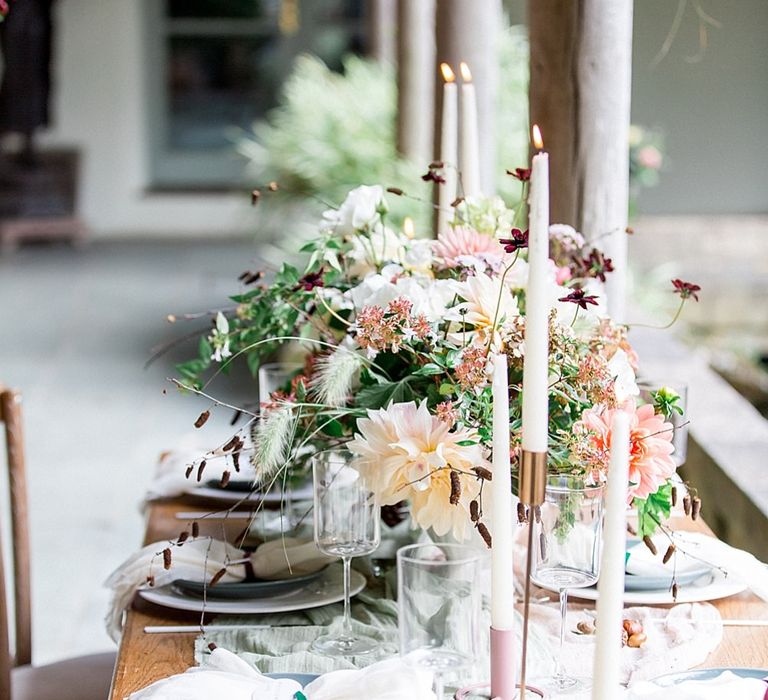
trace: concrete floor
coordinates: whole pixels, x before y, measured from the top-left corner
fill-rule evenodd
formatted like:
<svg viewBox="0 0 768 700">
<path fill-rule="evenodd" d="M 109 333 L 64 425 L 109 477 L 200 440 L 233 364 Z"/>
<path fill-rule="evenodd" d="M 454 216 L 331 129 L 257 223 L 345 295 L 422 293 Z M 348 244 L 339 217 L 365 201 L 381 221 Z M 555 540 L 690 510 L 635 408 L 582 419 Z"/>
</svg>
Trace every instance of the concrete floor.
<svg viewBox="0 0 768 700">
<path fill-rule="evenodd" d="M 219 243 L 101 243 L 77 251 L 65 245 L 25 247 L 0 261 L 0 381 L 23 391 L 30 498 L 33 575 L 34 655 L 36 664 L 113 647 L 102 626 L 108 598 L 102 584 L 110 571 L 140 545 L 144 526 L 139 506 L 159 452 L 178 443 L 190 430 L 201 405 L 194 398 L 178 395 L 165 379 L 173 374 L 173 362 L 195 351 L 189 345 L 180 347 L 144 371 L 143 366 L 154 345 L 208 324 L 206 320 L 168 325 L 166 315 L 217 308 L 237 289 L 236 275 L 248 267 L 255 250 L 253 243 L 232 241 Z M 248 380 L 240 383 L 243 395 L 251 391 Z"/>
</svg>

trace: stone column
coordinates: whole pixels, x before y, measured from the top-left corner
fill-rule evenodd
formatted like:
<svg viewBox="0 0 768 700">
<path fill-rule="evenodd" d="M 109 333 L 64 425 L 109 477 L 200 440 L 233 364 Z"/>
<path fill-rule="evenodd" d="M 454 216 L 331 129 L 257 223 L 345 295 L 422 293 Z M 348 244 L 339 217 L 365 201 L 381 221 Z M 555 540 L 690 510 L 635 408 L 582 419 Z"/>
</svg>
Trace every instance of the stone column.
<svg viewBox="0 0 768 700">
<path fill-rule="evenodd" d="M 398 90 L 397 141 L 398 150 L 401 154 L 423 168 L 433 159 L 433 139 L 435 94 L 434 90 L 435 42 L 435 0 L 398 0 L 397 51 Z"/>
<path fill-rule="evenodd" d="M 394 65 L 396 58 L 396 42 L 395 37 L 397 21 L 397 0 L 370 0 L 368 21 L 369 25 L 370 48 L 369 52 L 372 58 L 380 62 Z"/>
<path fill-rule="evenodd" d="M 531 0 L 529 7 L 531 54 L 530 109 L 532 123 L 540 124 L 546 148 L 551 154 L 551 209 L 553 222 L 569 223 L 585 234 L 612 259 L 616 271 L 608 277 L 607 291 L 609 311 L 616 320 L 623 321 L 627 257 L 626 229 L 628 214 L 629 171 L 628 162 L 628 134 L 630 115 L 633 0 Z"/>
</svg>

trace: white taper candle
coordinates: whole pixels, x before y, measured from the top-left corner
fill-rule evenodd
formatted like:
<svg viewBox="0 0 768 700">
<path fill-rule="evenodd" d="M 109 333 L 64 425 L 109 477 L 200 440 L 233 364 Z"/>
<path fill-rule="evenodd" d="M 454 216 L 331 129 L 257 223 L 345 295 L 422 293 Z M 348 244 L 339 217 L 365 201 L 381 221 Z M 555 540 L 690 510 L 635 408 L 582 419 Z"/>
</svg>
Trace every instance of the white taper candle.
<svg viewBox="0 0 768 700">
<path fill-rule="evenodd" d="M 548 328 L 550 307 L 547 288 L 549 271 L 549 155 L 540 151 L 533 158 L 530 184 L 529 211 L 528 277 L 525 302 L 525 331 L 522 420 L 522 448 L 527 451 L 542 452 L 547 451 L 548 425 L 548 365 L 549 347 Z M 538 148 L 542 147 L 539 128 L 534 125 L 534 141 Z"/>
<path fill-rule="evenodd" d="M 509 397 L 507 358 L 505 354 L 499 353 L 493 355 L 492 394 L 493 398 L 493 477 L 490 484 L 492 497 L 491 532 L 492 538 L 491 561 L 492 570 L 491 587 L 491 625 L 498 630 L 508 630 L 513 628 L 514 622 L 513 549 L 513 521 L 511 491 Z"/>
<path fill-rule="evenodd" d="M 630 441 L 629 415 L 618 409 L 614 414 L 611 426 L 610 449 L 610 459 L 605 500 L 604 538 L 598 589 L 597 614 L 597 631 L 594 663 L 593 700 L 615 700 L 620 690 L 620 667 L 626 547 L 626 520 Z"/>
<path fill-rule="evenodd" d="M 477 101 L 476 93 L 470 70 L 466 63 L 462 62 L 460 68 L 462 78 L 461 95 L 460 159 L 459 161 L 461 176 L 462 192 L 465 197 L 475 197 L 481 195 Z"/>
<path fill-rule="evenodd" d="M 458 143 L 458 94 L 453 71 L 447 63 L 441 63 L 441 69 L 444 80 L 441 119 L 441 134 L 439 159 L 445 164 L 442 172 L 445 182 L 438 184 L 438 199 L 437 234 L 446 230 L 452 217 L 451 203 L 456 199 L 457 185 Z"/>
</svg>

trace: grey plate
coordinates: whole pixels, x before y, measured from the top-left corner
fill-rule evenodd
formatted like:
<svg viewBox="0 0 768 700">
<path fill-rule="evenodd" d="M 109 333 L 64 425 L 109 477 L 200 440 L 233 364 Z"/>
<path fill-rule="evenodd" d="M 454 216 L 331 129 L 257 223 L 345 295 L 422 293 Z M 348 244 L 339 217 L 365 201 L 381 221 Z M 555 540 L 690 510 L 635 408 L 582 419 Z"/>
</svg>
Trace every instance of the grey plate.
<svg viewBox="0 0 768 700">
<path fill-rule="evenodd" d="M 327 567 L 310 574 L 279 580 L 265 580 L 218 583 L 214 586 L 207 589 L 207 598 L 211 599 L 232 600 L 241 600 L 267 597 L 286 593 L 301 588 L 308 583 L 320 578 Z M 173 582 L 173 587 L 183 595 L 189 595 L 202 598 L 205 592 L 205 585 L 201 582 L 183 579 L 179 579 Z"/>
<path fill-rule="evenodd" d="M 714 668 L 710 669 L 702 669 L 666 674 L 651 680 L 651 682 L 660 687 L 671 687 L 682 683 L 686 681 L 703 681 L 712 680 L 724 672 L 729 671 L 742 678 L 750 678 L 763 679 L 768 677 L 768 670 L 764 669 L 746 668 Z"/>
<path fill-rule="evenodd" d="M 266 676 L 275 679 L 285 679 L 294 680 L 299 683 L 300 683 L 303 688 L 319 677 L 317 674 L 301 673 L 267 673 Z"/>
<path fill-rule="evenodd" d="M 646 591 L 670 589 L 673 583 L 671 574 L 667 576 L 644 576 L 640 575 L 626 574 L 624 587 L 626 591 Z M 711 567 L 705 565 L 700 568 L 677 574 L 676 579 L 678 585 L 683 585 L 690 584 L 707 574 L 711 572 Z"/>
</svg>

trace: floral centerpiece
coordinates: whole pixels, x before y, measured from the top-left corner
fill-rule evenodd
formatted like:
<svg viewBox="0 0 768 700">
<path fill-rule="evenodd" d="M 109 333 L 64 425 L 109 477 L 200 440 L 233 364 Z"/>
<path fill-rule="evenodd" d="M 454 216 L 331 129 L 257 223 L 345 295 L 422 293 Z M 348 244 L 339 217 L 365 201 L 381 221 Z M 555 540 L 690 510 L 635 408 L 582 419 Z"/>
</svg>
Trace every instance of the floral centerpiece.
<svg viewBox="0 0 768 700">
<path fill-rule="evenodd" d="M 513 465 L 519 452 L 527 270 L 527 232 L 521 224 L 524 209 L 509 210 L 498 197 L 456 201 L 451 223 L 435 240 L 419 238 L 389 225 L 387 197 L 408 197 L 401 189 L 364 186 L 351 191 L 341 206 L 324 213 L 315 238 L 301 249 L 308 258 L 301 269 L 285 264 L 268 283 L 258 270 L 241 274 L 243 290 L 234 296 L 235 310 L 217 314 L 212 332 L 201 340 L 199 357 L 180 366 L 183 387 L 205 394 L 208 383 L 235 360 L 244 360 L 254 374 L 265 357 L 284 346 L 301 347 L 304 366 L 222 450 L 238 455 L 247 450 L 262 486 L 306 473 L 307 454 L 344 442 L 357 455 L 365 474 L 385 505 L 408 500 L 415 525 L 460 539 L 468 537 L 474 525 L 485 536 L 482 493 L 489 471 L 492 402 L 489 354 L 506 353 L 510 380 L 510 425 Z M 677 409 L 674 396 L 657 396 L 653 404 L 638 405 L 635 378 L 639 361 L 627 338 L 627 327 L 613 323 L 602 309 L 603 284 L 613 264 L 570 226 L 551 226 L 550 297 L 550 363 L 549 470 L 599 482 L 605 477 L 611 440 L 611 416 L 616 410 L 630 413 L 632 446 L 630 498 L 638 508 L 642 535 L 653 531 L 659 518 L 669 512 L 674 471 L 671 412 Z M 682 303 L 699 288 L 676 280 Z M 525 196 L 529 170 L 513 171 Z M 438 164 L 424 178 L 440 181 Z"/>
</svg>

